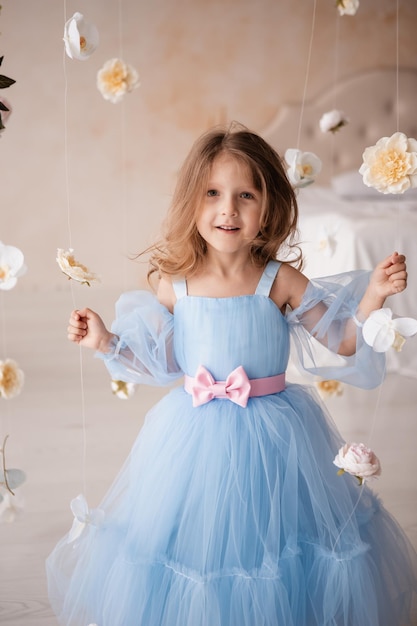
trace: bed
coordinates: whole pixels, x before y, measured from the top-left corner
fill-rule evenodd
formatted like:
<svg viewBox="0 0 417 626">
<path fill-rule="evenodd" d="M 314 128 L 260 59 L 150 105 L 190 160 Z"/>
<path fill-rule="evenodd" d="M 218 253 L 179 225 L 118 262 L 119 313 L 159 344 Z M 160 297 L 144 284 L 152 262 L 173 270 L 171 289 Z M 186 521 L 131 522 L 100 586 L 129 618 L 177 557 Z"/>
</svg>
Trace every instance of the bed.
<svg viewBox="0 0 417 626">
<path fill-rule="evenodd" d="M 378 139 L 400 130 L 410 137 L 417 138 L 416 98 L 417 94 L 417 70 L 402 67 L 398 72 L 394 69 L 372 71 L 344 79 L 304 106 L 300 133 L 300 116 L 302 108 L 300 104 L 289 104 L 280 108 L 274 120 L 262 134 L 281 155 L 290 147 L 313 152 L 322 159 L 323 167 L 314 184 L 299 190 L 298 195 L 300 214 L 299 226 L 301 246 L 305 257 L 304 271 L 311 278 L 337 273 L 352 269 L 372 269 L 377 262 L 396 249 L 407 255 L 410 278 L 408 289 L 402 294 L 386 302 L 396 315 L 417 317 L 417 188 L 400 195 L 383 194 L 364 185 L 358 170 L 362 162 L 362 153 L 366 147 L 374 145 Z M 404 376 L 417 378 L 417 337 L 406 342 L 401 353 L 390 350 L 387 354 L 387 370 Z M 322 114 L 333 109 L 342 109 L 349 119 L 349 124 L 336 133 L 323 133 L 318 125 Z M 397 84 L 399 95 L 397 112 Z M 397 129 L 397 113 L 400 123 Z"/>
</svg>

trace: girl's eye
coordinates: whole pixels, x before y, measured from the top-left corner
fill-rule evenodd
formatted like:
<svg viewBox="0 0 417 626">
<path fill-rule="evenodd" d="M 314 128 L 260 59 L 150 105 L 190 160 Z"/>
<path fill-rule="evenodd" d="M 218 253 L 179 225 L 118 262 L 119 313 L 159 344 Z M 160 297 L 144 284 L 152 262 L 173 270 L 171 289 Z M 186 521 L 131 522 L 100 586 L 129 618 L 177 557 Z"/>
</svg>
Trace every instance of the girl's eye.
<svg viewBox="0 0 417 626">
<path fill-rule="evenodd" d="M 252 199 L 255 197 L 249 192 L 242 192 L 241 195 L 242 198 L 247 199 Z"/>
<path fill-rule="evenodd" d="M 218 194 L 217 190 L 213 189 L 211 189 L 207 191 L 207 196 L 212 197 L 217 195 Z"/>
</svg>

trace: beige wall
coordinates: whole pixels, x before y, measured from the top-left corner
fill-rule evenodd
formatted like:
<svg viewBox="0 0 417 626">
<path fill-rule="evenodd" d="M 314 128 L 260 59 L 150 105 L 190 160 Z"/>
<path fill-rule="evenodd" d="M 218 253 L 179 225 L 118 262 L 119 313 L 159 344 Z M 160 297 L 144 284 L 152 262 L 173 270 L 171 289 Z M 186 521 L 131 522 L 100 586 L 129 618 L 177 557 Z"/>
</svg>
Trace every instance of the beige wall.
<svg viewBox="0 0 417 626">
<path fill-rule="evenodd" d="M 67 285 L 55 262 L 55 248 L 73 246 L 79 259 L 101 275 L 105 287 L 133 288 L 142 282 L 146 267 L 125 261 L 126 255 L 142 249 L 153 240 L 168 203 L 177 170 L 195 136 L 212 124 L 235 119 L 262 133 L 283 103 L 302 99 L 305 81 L 314 4 L 313 0 L 86 0 L 82 2 L 51 0 L 3 0 L 0 18 L 0 55 L 5 55 L 1 72 L 16 79 L 16 84 L 2 92 L 14 109 L 0 140 L 1 194 L 1 241 L 22 248 L 30 271 L 17 287 L 22 290 L 63 289 Z M 362 0 L 357 16 L 338 18 L 334 0 L 318 0 L 307 93 L 311 99 L 339 79 L 367 69 L 396 66 L 396 0 Z M 141 87 L 116 106 L 104 100 L 94 85 L 97 71 L 108 58 L 119 56 L 139 70 Z M 68 19 L 77 9 L 98 26 L 101 39 L 99 49 L 87 62 L 72 61 L 63 55 L 64 5 Z M 417 0 L 399 0 L 399 60 L 401 65 L 417 68 Z"/>
</svg>

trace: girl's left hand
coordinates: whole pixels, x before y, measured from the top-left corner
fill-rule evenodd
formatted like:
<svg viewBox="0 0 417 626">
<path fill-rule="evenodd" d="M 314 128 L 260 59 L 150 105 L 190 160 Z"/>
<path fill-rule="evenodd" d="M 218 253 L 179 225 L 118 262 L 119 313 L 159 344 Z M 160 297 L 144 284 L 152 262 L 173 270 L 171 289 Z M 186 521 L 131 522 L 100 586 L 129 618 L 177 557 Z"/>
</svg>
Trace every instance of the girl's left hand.
<svg viewBox="0 0 417 626">
<path fill-rule="evenodd" d="M 395 252 L 378 264 L 373 273 L 371 279 L 370 286 L 378 297 L 383 298 L 402 292 L 406 288 L 407 284 L 406 257 Z"/>
</svg>

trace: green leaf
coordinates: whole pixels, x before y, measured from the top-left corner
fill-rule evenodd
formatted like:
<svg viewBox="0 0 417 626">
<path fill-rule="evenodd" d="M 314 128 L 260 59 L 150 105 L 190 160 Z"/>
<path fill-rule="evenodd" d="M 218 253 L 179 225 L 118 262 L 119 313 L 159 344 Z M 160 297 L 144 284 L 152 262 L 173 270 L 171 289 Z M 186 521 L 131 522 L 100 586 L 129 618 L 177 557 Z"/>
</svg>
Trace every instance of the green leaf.
<svg viewBox="0 0 417 626">
<path fill-rule="evenodd" d="M 0 101 L 0 110 L 7 111 L 9 111 L 9 109 L 4 103 Z"/>
<path fill-rule="evenodd" d="M 8 88 L 16 82 L 15 80 L 10 78 L 3 75 L 0 75 L 0 89 Z"/>
<path fill-rule="evenodd" d="M 19 486 L 24 482 L 26 478 L 26 474 L 20 469 L 14 468 L 15 469 L 6 470 L 7 483 L 10 488 L 15 488 Z M 4 486 L 6 482 L 4 472 L 0 470 L 0 483 Z"/>
</svg>

